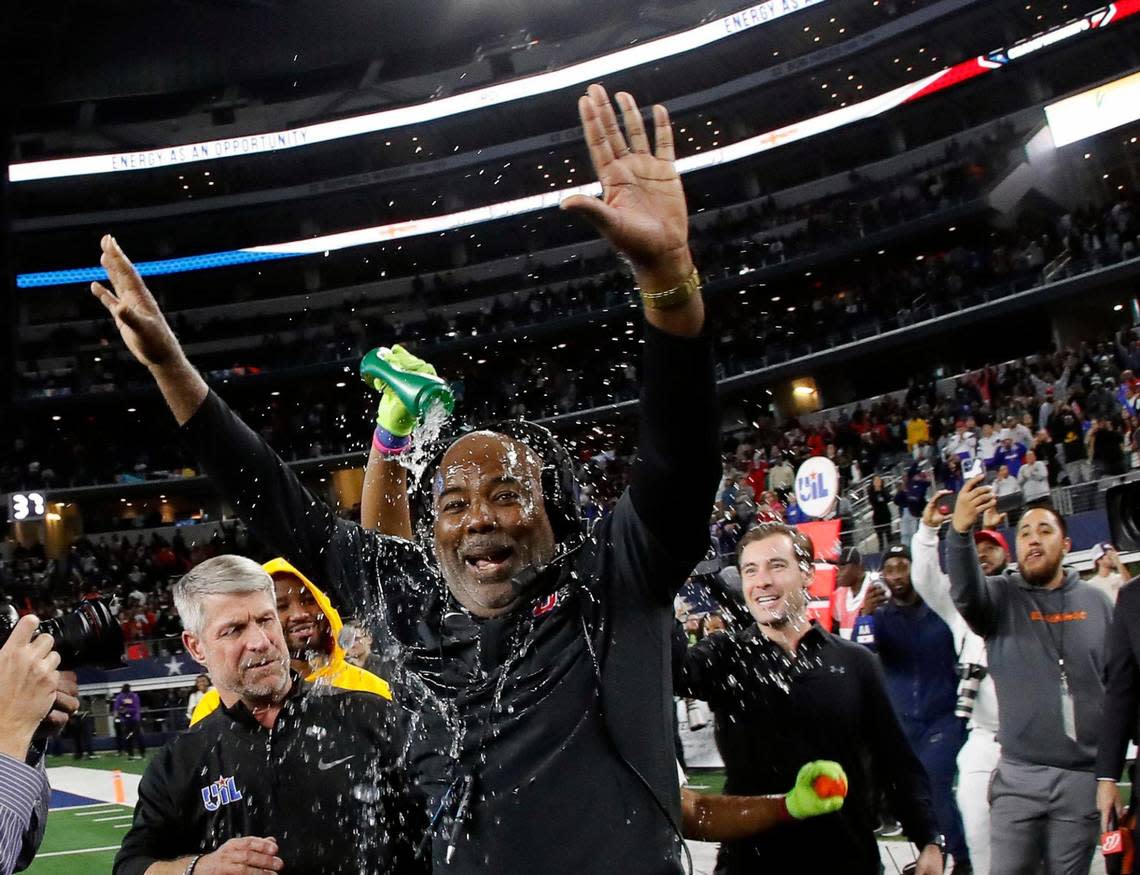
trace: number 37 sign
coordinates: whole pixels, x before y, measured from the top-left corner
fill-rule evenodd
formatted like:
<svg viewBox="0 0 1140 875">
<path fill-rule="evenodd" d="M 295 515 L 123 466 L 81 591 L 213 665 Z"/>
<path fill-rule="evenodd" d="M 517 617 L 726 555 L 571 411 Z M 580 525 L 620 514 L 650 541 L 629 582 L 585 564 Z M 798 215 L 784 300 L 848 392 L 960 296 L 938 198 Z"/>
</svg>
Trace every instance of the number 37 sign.
<svg viewBox="0 0 1140 875">
<path fill-rule="evenodd" d="M 8 521 L 16 522 L 43 519 L 46 512 L 46 501 L 43 493 L 32 492 L 28 493 L 10 493 L 8 503 Z"/>
</svg>

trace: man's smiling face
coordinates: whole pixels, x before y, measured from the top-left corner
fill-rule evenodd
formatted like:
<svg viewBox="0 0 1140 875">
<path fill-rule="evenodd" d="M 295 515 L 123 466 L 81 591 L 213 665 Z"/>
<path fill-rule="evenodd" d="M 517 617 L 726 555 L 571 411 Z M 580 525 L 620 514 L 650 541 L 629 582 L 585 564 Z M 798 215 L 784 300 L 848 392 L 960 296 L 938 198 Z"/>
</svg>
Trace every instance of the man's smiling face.
<svg viewBox="0 0 1140 875">
<path fill-rule="evenodd" d="M 494 617 L 508 612 L 518 605 L 520 597 L 510 581 L 526 568 L 548 563 L 555 554 L 555 539 L 545 507 L 541 486 L 541 463 L 536 454 L 517 440 L 491 432 L 475 432 L 456 441 L 445 453 L 437 475 L 434 500 L 434 547 L 446 583 L 455 600 L 477 617 Z"/>
</svg>

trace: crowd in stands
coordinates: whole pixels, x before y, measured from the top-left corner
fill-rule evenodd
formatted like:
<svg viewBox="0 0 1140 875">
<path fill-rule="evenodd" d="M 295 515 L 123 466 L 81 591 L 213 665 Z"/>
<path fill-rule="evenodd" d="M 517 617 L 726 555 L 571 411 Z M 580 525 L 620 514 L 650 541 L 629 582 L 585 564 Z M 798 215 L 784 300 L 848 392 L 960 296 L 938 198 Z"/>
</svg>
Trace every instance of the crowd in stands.
<svg viewBox="0 0 1140 875">
<path fill-rule="evenodd" d="M 189 311 L 172 315 L 172 324 L 184 344 L 230 337 L 261 338 L 253 348 L 209 355 L 203 369 L 238 373 L 357 358 L 378 338 L 396 337 L 423 347 L 534 326 L 567 316 L 603 310 L 629 303 L 628 281 L 611 255 L 546 265 L 538 255 L 515 275 L 474 281 L 447 274 L 413 278 L 411 295 L 397 306 L 370 304 L 363 293 L 345 301 L 342 309 L 242 318 L 196 320 Z M 942 159 L 883 180 L 868 179 L 852 171 L 846 191 L 814 201 L 780 207 L 772 197 L 748 205 L 719 210 L 716 221 L 694 234 L 693 245 L 707 283 L 774 267 L 825 251 L 845 241 L 856 241 L 976 199 L 1001 169 L 1014 132 L 1004 129 L 982 141 L 961 146 L 953 140 Z M 62 325 L 46 341 L 25 343 L 20 356 L 33 365 L 21 375 L 21 391 L 30 396 L 124 389 L 142 382 L 114 350 L 101 320 L 95 330 Z M 487 296 L 487 305 L 462 315 L 439 308 Z M 35 361 L 71 358 L 82 345 L 96 349 L 79 355 L 74 365 L 35 367 Z"/>
<path fill-rule="evenodd" d="M 1122 332 L 1113 339 L 984 368 L 958 378 L 949 392 L 939 392 L 935 380 L 912 378 L 907 389 L 817 420 L 769 424 L 728 442 L 724 462 L 724 484 L 712 519 L 713 535 L 723 556 L 733 555 L 738 539 L 756 519 L 775 519 L 793 523 L 807 521 L 797 506 L 793 484 L 795 471 L 808 457 L 825 455 L 835 461 L 845 495 L 838 508 L 841 519 L 851 515 L 848 488 L 872 477 L 864 486 L 880 551 L 899 538 L 909 540 L 934 489 L 961 490 L 971 461 L 979 458 L 1004 507 L 1014 510 L 1049 499 L 1052 488 L 1124 474 L 1140 465 L 1140 341 L 1133 332 Z M 898 474 L 889 484 L 882 475 Z"/>
</svg>

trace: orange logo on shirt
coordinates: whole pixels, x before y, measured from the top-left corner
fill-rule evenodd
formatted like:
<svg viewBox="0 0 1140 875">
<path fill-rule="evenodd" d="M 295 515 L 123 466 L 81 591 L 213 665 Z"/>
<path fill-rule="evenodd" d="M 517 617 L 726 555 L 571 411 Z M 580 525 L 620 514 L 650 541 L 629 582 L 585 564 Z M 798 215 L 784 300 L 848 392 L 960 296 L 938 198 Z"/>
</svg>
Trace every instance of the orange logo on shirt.
<svg viewBox="0 0 1140 875">
<path fill-rule="evenodd" d="M 1059 613 L 1042 614 L 1039 610 L 1032 610 L 1029 615 L 1030 621 L 1041 621 L 1049 623 L 1056 623 L 1082 621 L 1088 619 L 1088 615 L 1086 611 L 1079 611 Z"/>
</svg>

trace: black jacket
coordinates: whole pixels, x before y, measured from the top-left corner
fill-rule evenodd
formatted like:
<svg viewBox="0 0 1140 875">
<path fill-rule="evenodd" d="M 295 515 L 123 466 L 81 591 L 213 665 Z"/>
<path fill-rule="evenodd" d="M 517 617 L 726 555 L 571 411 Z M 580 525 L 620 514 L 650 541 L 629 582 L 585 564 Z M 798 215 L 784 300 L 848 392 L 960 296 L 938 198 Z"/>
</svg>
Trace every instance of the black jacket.
<svg viewBox="0 0 1140 875">
<path fill-rule="evenodd" d="M 375 875 L 379 873 L 429 873 L 426 861 L 414 861 L 414 831 L 423 828 L 423 801 L 413 794 L 401 765 L 399 735 L 393 728 L 396 707 L 378 695 L 309 685 L 294 675 L 294 685 L 271 732 L 260 725 L 241 702 L 231 709 L 221 707 L 161 751 L 148 766 L 141 781 L 133 822 L 114 861 L 114 875 L 141 875 L 153 862 L 216 850 L 229 839 L 242 836 L 275 837 L 286 872 L 296 875 Z"/>
<path fill-rule="evenodd" d="M 1140 585 L 1131 582 L 1120 589 L 1108 635 L 1106 665 L 1106 685 L 1095 771 L 1097 777 L 1119 780 L 1124 767 L 1128 741 L 1140 738 Z"/>
<path fill-rule="evenodd" d="M 619 871 L 630 875 L 679 872 L 679 849 L 673 833 L 680 809 L 673 740 L 670 655 L 674 595 L 708 548 L 707 520 L 719 476 L 717 415 L 710 342 L 671 336 L 646 326 L 641 408 L 641 436 L 631 487 L 578 551 L 550 572 L 544 588 L 554 595 L 535 599 L 507 617 L 478 621 L 456 604 L 421 547 L 344 522 L 306 490 L 272 451 L 212 393 L 184 428 L 185 438 L 209 474 L 258 538 L 323 585 L 338 606 L 367 614 L 377 640 L 397 654 L 396 689 L 414 715 L 409 727 L 409 767 L 430 801 L 433 858 L 442 871 L 453 873 L 569 873 Z M 453 821 L 469 783 L 472 791 L 450 865 L 446 862 Z"/>
<path fill-rule="evenodd" d="M 748 840 L 721 844 L 717 875 L 749 875 L 756 872 L 786 873 L 833 870 L 856 875 L 879 875 L 881 868 L 875 834 L 876 816 L 871 777 L 885 792 L 909 839 L 921 848 L 938 836 L 927 775 L 906 739 L 886 693 L 883 675 L 873 654 L 861 646 L 833 635 L 815 623 L 800 642 L 794 661 L 754 625 L 738 632 L 712 634 L 687 651 L 676 684 L 677 694 L 706 700 L 714 711 L 717 745 L 726 766 L 725 794 L 766 795 L 790 791 L 800 767 L 813 759 L 837 760 L 848 774 L 849 792 L 841 811 L 788 824 Z"/>
</svg>

